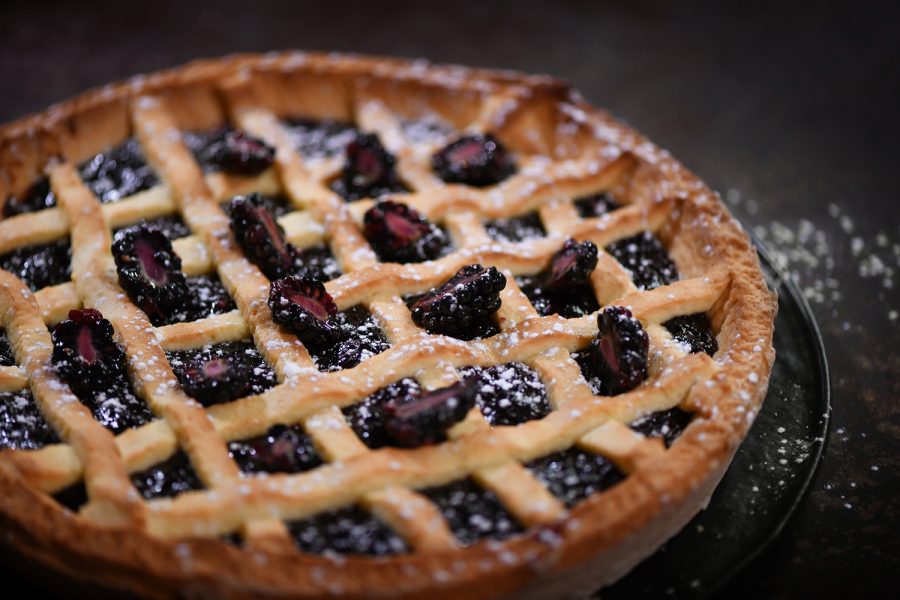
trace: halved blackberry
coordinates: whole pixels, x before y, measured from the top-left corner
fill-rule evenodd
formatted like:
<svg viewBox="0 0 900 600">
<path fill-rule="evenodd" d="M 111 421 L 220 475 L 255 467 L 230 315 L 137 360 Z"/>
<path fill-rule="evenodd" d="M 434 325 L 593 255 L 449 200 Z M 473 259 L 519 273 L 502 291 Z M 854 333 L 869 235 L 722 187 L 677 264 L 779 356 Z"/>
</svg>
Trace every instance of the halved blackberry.
<svg viewBox="0 0 900 600">
<path fill-rule="evenodd" d="M 284 231 L 260 194 L 253 193 L 246 196 L 235 197 L 230 204 L 231 228 L 246 257 L 254 264 L 270 279 L 279 279 L 295 272 L 298 260 L 298 253 L 295 247 L 286 241 Z"/>
<path fill-rule="evenodd" d="M 136 139 L 132 137 L 118 145 L 96 155 L 79 166 L 79 171 L 82 179 L 94 192 L 102 203 L 114 202 L 156 185 L 159 181 L 153 170 L 147 163 L 142 148 Z"/>
<path fill-rule="evenodd" d="M 470 366 L 460 369 L 460 375 L 475 388 L 475 401 L 489 423 L 496 426 L 515 425 L 546 416 L 551 410 L 546 388 L 536 372 L 523 363 L 507 363 L 486 368 Z"/>
<path fill-rule="evenodd" d="M 377 203 L 364 214 L 364 234 L 382 261 L 402 263 L 422 262 L 438 258 L 449 243 L 444 231 L 413 209 L 402 203 L 385 200 Z"/>
<path fill-rule="evenodd" d="M 57 202 L 55 195 L 50 186 L 49 180 L 46 176 L 39 178 L 20 198 L 10 194 L 6 200 L 3 207 L 3 216 L 6 218 L 26 213 L 34 212 L 56 206 Z"/>
<path fill-rule="evenodd" d="M 695 313 L 697 314 L 678 316 L 662 324 L 672 335 L 675 340 L 690 347 L 690 353 L 705 352 L 712 357 L 718 349 L 718 343 L 712 332 L 711 322 L 705 313 Z"/>
<path fill-rule="evenodd" d="M 251 439 L 229 442 L 228 446 L 230 455 L 238 464 L 243 473 L 295 473 L 310 470 L 322 464 L 322 460 L 312 443 L 310 437 L 298 426 L 275 425 L 262 435 Z"/>
<path fill-rule="evenodd" d="M 659 239 L 650 232 L 646 231 L 631 237 L 618 241 L 607 246 L 606 250 L 612 255 L 626 268 L 630 271 L 635 285 L 642 290 L 650 290 L 660 286 L 670 284 L 678 280 L 678 273 L 677 268 Z"/>
<path fill-rule="evenodd" d="M 0 257 L 0 267 L 12 273 L 24 281 L 33 292 L 42 288 L 67 282 L 71 277 L 71 249 L 69 240 L 65 239 L 47 244 L 37 245 L 18 248 Z"/>
<path fill-rule="evenodd" d="M 523 531 L 522 527 L 504 507 L 494 493 L 482 488 L 469 477 L 446 485 L 423 489 L 421 492 L 436 504 L 454 535 L 462 545 L 468 546 L 483 538 L 503 540 Z"/>
<path fill-rule="evenodd" d="M 125 354 L 113 339 L 113 328 L 109 321 L 103 318 L 99 311 L 93 309 L 69 310 L 68 320 L 63 320 L 54 327 L 52 334 L 54 345 L 52 357 L 58 373 L 77 395 L 101 390 L 118 376 L 124 367 Z"/>
<path fill-rule="evenodd" d="M 314 347 L 308 348 L 314 358 L 319 369 L 323 371 L 335 371 L 354 367 L 364 360 L 382 352 L 390 346 L 377 321 L 362 305 L 356 305 L 334 315 L 340 332 L 335 342 L 322 348 Z"/>
<path fill-rule="evenodd" d="M 389 438 L 400 447 L 412 448 L 427 444 L 437 443 L 446 439 L 446 430 L 464 418 L 475 402 L 475 387 L 471 382 L 461 381 L 452 385 L 424 393 L 412 398 L 394 398 L 383 405 L 385 430 Z"/>
<path fill-rule="evenodd" d="M 607 489 L 624 479 L 624 474 L 607 458 L 575 448 L 570 449 L 540 458 L 525 465 L 569 509 L 593 493 Z"/>
<path fill-rule="evenodd" d="M 204 487 L 184 452 L 179 451 L 166 461 L 143 471 L 131 474 L 131 481 L 145 499 L 149 500 L 161 497 L 173 497 L 186 491 L 199 490 Z"/>
<path fill-rule="evenodd" d="M 261 394 L 278 383 L 275 373 L 255 347 L 252 341 L 239 341 L 214 344 L 197 349 L 168 352 L 167 357 L 172 368 L 181 383 L 185 385 L 188 370 L 192 364 L 199 360 L 227 359 L 241 364 L 238 368 L 248 374 L 244 388 L 234 398 L 255 394 Z"/>
<path fill-rule="evenodd" d="M 344 415 L 351 427 L 363 442 L 371 449 L 377 449 L 391 444 L 391 440 L 386 432 L 382 407 L 389 402 L 405 402 L 414 400 L 421 392 L 421 387 L 414 378 L 404 378 L 377 390 L 359 402 L 343 409 Z"/>
<path fill-rule="evenodd" d="M 513 174 L 516 170 L 515 163 L 503 145 L 491 134 L 476 134 L 461 137 L 432 156 L 432 168 L 447 183 L 461 183 L 476 187 L 484 187 L 498 183 Z"/>
<path fill-rule="evenodd" d="M 490 238 L 499 242 L 514 243 L 546 237 L 546 233 L 538 212 L 532 212 L 515 217 L 496 219 L 485 222 L 485 229 Z"/>
<path fill-rule="evenodd" d="M 59 441 L 56 435 L 47 423 L 37 406 L 31 393 L 27 388 L 18 392 L 6 392 L 0 393 L 0 450 L 7 448 L 18 450 L 37 449 Z"/>
<path fill-rule="evenodd" d="M 647 365 L 648 359 L 649 339 L 640 322 L 633 317 L 630 310 L 619 306 L 608 306 L 598 316 L 598 337 L 590 344 L 590 357 L 597 373 L 600 377 L 602 392 L 607 395 L 616 395 L 633 389 L 648 377 Z"/>
<path fill-rule="evenodd" d="M 574 204 L 579 214 L 582 218 L 591 218 L 601 216 L 610 212 L 622 206 L 610 197 L 609 193 L 601 193 L 576 199 Z"/>
<path fill-rule="evenodd" d="M 579 317 L 596 311 L 599 307 L 593 290 L 590 284 L 590 275 L 596 266 L 598 256 L 596 247 L 592 242 L 586 241 L 579 243 L 570 238 L 553 257 L 548 268 L 536 277 L 524 277 L 519 281 L 523 291 L 541 315 L 559 314 L 567 318 Z"/>
<path fill-rule="evenodd" d="M 119 283 L 128 294 L 132 301 L 146 313 L 154 325 L 160 325 L 164 323 L 168 314 L 178 309 L 188 298 L 188 289 L 185 276 L 181 269 L 181 259 L 174 251 L 170 240 L 160 231 L 142 225 L 123 232 L 113 244 L 112 249 L 119 276 Z"/>
<path fill-rule="evenodd" d="M 395 174 L 395 158 L 382 145 L 377 135 L 361 133 L 346 146 L 346 161 L 340 177 L 332 183 L 332 189 L 350 202 L 364 198 L 376 198 L 385 194 L 407 191 Z"/>
<path fill-rule="evenodd" d="M 305 278 L 299 278 L 290 276 L 272 282 L 268 302 L 274 321 L 292 331 L 305 344 L 317 348 L 324 347 L 337 340 L 340 334 L 340 330 L 335 318 L 338 311 L 333 299 L 327 291 L 321 281 Z"/>
<path fill-rule="evenodd" d="M 384 556 L 408 552 L 407 544 L 387 525 L 363 509 L 355 506 L 318 514 L 308 518 L 287 523 L 288 528 L 298 547 L 302 552 L 313 554 L 333 553 L 343 555 L 365 555 Z"/>
<path fill-rule="evenodd" d="M 192 147 L 199 162 L 208 170 L 220 170 L 230 174 L 248 176 L 259 175 L 273 164 L 275 159 L 275 149 L 260 139 L 250 135 L 242 130 L 227 127 L 210 133 L 205 136 L 196 134 L 192 137 L 186 137 L 186 142 Z"/>
<path fill-rule="evenodd" d="M 282 195 L 268 195 L 256 192 L 250 195 L 257 196 L 260 204 L 265 208 L 271 212 L 273 216 L 277 219 L 296 209 L 290 199 Z M 221 209 L 231 218 L 231 203 L 237 196 L 220 204 Z"/>
<path fill-rule="evenodd" d="M 479 264 L 463 266 L 449 281 L 427 293 L 415 302 L 410 308 L 413 321 L 431 333 L 445 334 L 462 339 L 472 339 L 474 331 L 472 327 L 473 323 L 489 316 L 498 310 L 501 304 L 499 294 L 506 284 L 506 277 L 494 267 L 485 268 Z"/>
<path fill-rule="evenodd" d="M 678 407 L 673 407 L 672 409 L 655 412 L 635 420 L 628 425 L 633 430 L 642 434 L 647 437 L 655 437 L 662 438 L 666 447 L 670 447 L 673 442 L 680 436 L 693 417 L 693 413 L 685 411 Z"/>
<path fill-rule="evenodd" d="M 191 361 L 184 369 L 182 379 L 183 388 L 187 394 L 206 406 L 230 401 L 241 396 L 245 390 L 249 376 L 246 365 L 236 358 L 229 356 L 211 356 L 201 354 Z"/>
<path fill-rule="evenodd" d="M 297 150 L 306 157 L 326 157 L 335 155 L 344 151 L 349 143 L 358 135 L 358 131 L 351 124 L 332 120 L 317 120 L 306 118 L 296 118 L 285 121 L 287 128 Z"/>
</svg>

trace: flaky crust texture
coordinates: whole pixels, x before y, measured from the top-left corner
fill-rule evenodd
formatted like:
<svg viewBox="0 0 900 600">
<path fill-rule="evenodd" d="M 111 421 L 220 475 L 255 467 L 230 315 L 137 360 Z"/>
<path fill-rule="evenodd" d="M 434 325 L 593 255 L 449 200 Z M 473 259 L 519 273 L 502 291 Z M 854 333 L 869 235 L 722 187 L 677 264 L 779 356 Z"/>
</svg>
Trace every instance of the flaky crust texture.
<svg viewBox="0 0 900 600">
<path fill-rule="evenodd" d="M 486 540 L 465 548 L 423 550 L 387 558 L 311 556 L 276 544 L 242 548 L 205 534 L 195 536 L 147 513 L 129 486 L 124 465 L 133 463 L 111 439 L 96 442 L 90 414 L 76 403 L 52 402 L 48 353 L 15 346 L 49 341 L 42 321 L 55 319 L 16 278 L 0 272 L 3 321 L 44 415 L 87 466 L 91 508 L 76 515 L 58 505 L 46 492 L 68 477 L 46 472 L 45 464 L 21 451 L 0 452 L 0 517 L 4 541 L 25 556 L 72 577 L 146 597 L 301 598 L 496 598 L 530 593 L 552 597 L 613 582 L 673 535 L 704 505 L 750 427 L 764 397 L 774 358 L 772 340 L 776 302 L 764 279 L 752 243 L 715 194 L 664 151 L 601 110 L 592 107 L 564 83 L 545 77 L 390 59 L 291 52 L 203 61 L 97 89 L 0 128 L 0 193 L 21 193 L 49 164 L 52 184 L 65 187 L 71 174 L 51 166 L 62 161 L 77 163 L 135 128 L 143 143 L 167 143 L 153 138 L 152 127 L 129 122 L 128 107 L 151 120 L 160 101 L 179 127 L 209 125 L 203 104 L 190 101 L 194 93 L 227 97 L 230 118 L 245 126 L 261 122 L 254 109 L 262 104 L 278 116 L 347 116 L 348 106 L 334 106 L 335 97 L 349 103 L 367 93 L 414 110 L 418 102 L 461 125 L 476 121 L 518 152 L 578 166 L 588 157 L 601 166 L 539 193 L 545 197 L 591 192 L 600 184 L 646 208 L 580 233 L 583 239 L 610 240 L 604 224 L 640 230 L 649 221 L 668 247 L 686 281 L 672 291 L 685 297 L 691 311 L 710 313 L 720 348 L 713 361 L 689 356 L 687 367 L 657 376 L 682 391 L 678 404 L 695 412 L 695 419 L 668 451 L 628 456 L 628 478 L 551 519 L 540 519 L 523 534 L 502 542 Z M 387 278 L 396 292 L 411 284 L 389 270 L 377 276 L 363 274 L 330 290 L 342 308 L 376 292 Z M 645 322 L 655 326 L 680 309 L 666 305 L 661 294 L 639 294 L 625 284 L 600 303 L 623 298 Z M 454 454 L 466 475 L 499 439 L 516 460 L 531 460 L 521 437 L 498 435 Z M 195 425 L 200 417 L 168 397 L 159 401 L 171 427 L 198 427 L 200 447 L 218 435 L 212 425 Z M 589 321 L 572 320 L 561 333 L 541 333 L 566 348 L 582 347 L 597 331 Z M 536 272 L 555 249 L 550 242 L 532 255 L 500 260 L 508 269 Z M 112 278 L 103 285 L 116 286 L 114 278 L 89 255 L 75 257 L 74 272 Z M 442 198 L 446 203 L 420 198 L 417 207 L 433 217 L 472 200 Z M 457 267 L 453 260 L 421 269 L 423 281 L 438 283 Z M 563 449 L 572 443 L 536 426 L 529 430 L 551 451 Z M 163 508 L 208 523 L 200 502 L 189 505 L 175 501 Z M 216 427 L 239 422 L 250 403 L 215 413 Z M 109 298 L 77 280 L 78 294 L 100 305 Z M 628 393 L 615 410 L 617 419 L 629 419 L 636 409 Z M 312 100 L 293 105 L 283 91 L 308 89 Z M 445 482 L 411 475 L 400 483 L 413 488 Z M 94 217 L 75 191 L 62 204 Z M 487 118 L 471 119 L 471 103 L 493 105 Z M 492 354 L 497 348 L 475 344 L 470 361 Z M 402 451 L 374 452 L 385 461 L 405 461 Z M 440 453 L 421 453 L 422 465 L 440 465 Z M 346 475 L 358 498 L 373 491 Z M 156 165 L 165 177 L 181 177 L 176 167 Z M 220 467 L 212 460 L 199 475 L 209 478 Z M 292 164 L 279 156 L 280 173 L 290 173 Z M 560 431 L 572 426 L 561 416 L 554 422 Z M 127 309 L 118 317 L 123 324 L 135 318 Z M 257 433 L 236 426 L 231 435 Z M 320 91 L 329 86 L 343 88 L 341 94 Z M 349 235 L 336 226 L 331 239 Z M 209 517 L 212 528 L 228 525 Z M 181 207 L 193 202 L 185 192 Z M 354 457 L 343 466 L 353 472 Z M 204 241 L 214 245 L 212 229 Z M 96 471 L 121 474 L 97 477 Z"/>
</svg>

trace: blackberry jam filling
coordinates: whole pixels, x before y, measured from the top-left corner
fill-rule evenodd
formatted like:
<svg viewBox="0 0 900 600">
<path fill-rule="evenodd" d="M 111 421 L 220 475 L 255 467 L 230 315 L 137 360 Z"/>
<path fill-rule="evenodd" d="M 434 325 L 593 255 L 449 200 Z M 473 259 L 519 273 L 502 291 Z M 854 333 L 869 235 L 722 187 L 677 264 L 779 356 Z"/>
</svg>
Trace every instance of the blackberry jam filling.
<svg viewBox="0 0 900 600">
<path fill-rule="evenodd" d="M 157 176 L 147 162 L 139 142 L 133 137 L 97 155 L 78 166 L 81 177 L 103 204 L 113 202 L 150 188 L 159 183 Z"/>
<path fill-rule="evenodd" d="M 0 330 L 0 366 L 12 366 L 16 364 L 15 357 L 10 342 L 6 333 L 4 330 Z"/>
<path fill-rule="evenodd" d="M 581 218 L 588 218 L 599 217 L 619 208 L 622 206 L 612 199 L 608 193 L 601 193 L 574 200 L 574 204 Z"/>
<path fill-rule="evenodd" d="M 675 340 L 688 348 L 690 353 L 704 352 L 712 357 L 718 349 L 718 343 L 712 332 L 712 327 L 708 317 L 704 312 L 695 314 L 676 317 L 662 324 L 672 335 Z"/>
<path fill-rule="evenodd" d="M 366 212 L 364 218 L 364 234 L 381 261 L 403 263 L 423 262 L 437 258 L 446 252 L 451 243 L 445 231 L 405 204 L 391 201 L 381 201 Z"/>
<path fill-rule="evenodd" d="M 162 497 L 173 497 L 187 491 L 204 489 L 186 454 L 180 451 L 167 460 L 146 470 L 131 475 L 132 483 L 146 500 Z"/>
<path fill-rule="evenodd" d="M 430 114 L 414 119 L 405 119 L 401 121 L 400 127 L 405 137 L 410 141 L 414 143 L 438 143 L 447 139 L 453 132 L 452 126 L 434 114 Z"/>
<path fill-rule="evenodd" d="M 546 233 L 539 215 L 536 211 L 522 216 L 492 220 L 485 223 L 485 228 L 489 236 L 498 242 L 513 243 L 546 237 Z"/>
<path fill-rule="evenodd" d="M 469 478 L 441 486 L 424 489 L 420 491 L 437 505 L 453 533 L 462 545 L 467 546 L 483 538 L 503 540 L 523 531 L 522 527 L 505 509 L 495 494 L 482 488 Z"/>
<path fill-rule="evenodd" d="M 161 231 L 169 240 L 173 240 L 191 235 L 192 233 L 190 229 L 184 222 L 179 215 L 169 215 L 141 221 L 141 225 L 146 226 L 151 229 L 155 229 Z M 135 226 L 125 226 L 115 230 L 113 239 L 118 240 L 123 232 L 128 231 Z"/>
<path fill-rule="evenodd" d="M 472 366 L 461 368 L 460 375 L 475 387 L 475 401 L 489 423 L 498 426 L 519 424 L 530 420 L 544 418 L 551 410 L 546 389 L 538 374 L 524 363 L 509 363 L 486 368 Z"/>
<path fill-rule="evenodd" d="M 56 435 L 46 422 L 38 409 L 30 391 L 26 389 L 18 392 L 6 392 L 0 393 L 0 449 L 28 450 L 37 449 L 59 441 Z"/>
<path fill-rule="evenodd" d="M 386 194 L 407 192 L 408 190 L 399 179 L 395 171 L 396 158 L 384 148 L 377 135 L 360 133 L 346 145 L 344 166 L 340 176 L 332 184 L 331 189 L 349 201 L 354 201 L 366 198 L 376 198 Z"/>
<path fill-rule="evenodd" d="M 671 409 L 656 412 L 633 421 L 629 426 L 635 431 L 640 433 L 647 437 L 653 437 L 662 438 L 667 448 L 682 434 L 694 415 L 677 407 Z"/>
<path fill-rule="evenodd" d="M 183 136 L 183 140 L 205 172 L 222 171 L 232 175 L 251 176 L 259 175 L 274 163 L 275 149 L 259 139 L 248 134 L 242 130 L 229 127 L 223 127 L 208 131 L 186 132 Z"/>
<path fill-rule="evenodd" d="M 236 399 L 245 396 L 263 393 L 278 382 L 275 374 L 251 341 L 240 341 L 215 344 L 196 349 L 168 352 L 167 356 L 174 373 L 188 393 L 194 392 L 199 396 L 198 401 L 212 404 Z M 234 384 L 235 372 L 243 372 L 242 385 Z M 203 381 L 203 378 L 222 381 L 224 385 L 218 386 L 212 381 Z M 223 360 L 222 364 L 208 364 Z"/>
<path fill-rule="evenodd" d="M 354 506 L 315 515 L 309 518 L 288 523 L 288 528 L 298 547 L 301 551 L 312 554 L 334 553 L 348 555 L 364 555 L 383 556 L 409 552 L 406 543 L 388 526 L 361 508 Z"/>
<path fill-rule="evenodd" d="M 236 305 L 219 279 L 216 275 L 186 277 L 187 293 L 183 303 L 154 322 L 156 326 L 193 321 L 235 310 Z"/>
<path fill-rule="evenodd" d="M 677 281 L 679 276 L 676 266 L 659 239 L 650 232 L 644 232 L 634 236 L 612 243 L 605 249 L 631 272 L 632 280 L 639 290 L 650 290 L 663 285 L 668 285 Z"/>
<path fill-rule="evenodd" d="M 338 277 L 342 274 L 339 264 L 333 255 L 328 245 L 324 244 L 318 244 L 299 251 L 299 266 L 296 275 L 320 280 L 324 282 L 329 281 Z"/>
<path fill-rule="evenodd" d="M 606 457 L 573 448 L 532 461 L 525 466 L 569 509 L 593 493 L 607 489 L 624 479 L 624 475 Z"/>
<path fill-rule="evenodd" d="M 356 138 L 358 131 L 352 124 L 331 120 L 317 120 L 305 118 L 286 119 L 285 123 L 295 147 L 306 158 L 323 158 L 340 154 L 345 151 L 348 144 Z"/>
<path fill-rule="evenodd" d="M 54 193 L 51 189 L 49 179 L 45 176 L 38 179 L 20 198 L 12 195 L 8 196 L 3 207 L 3 217 L 7 218 L 21 214 L 33 212 L 53 207 L 57 205 L 57 201 Z"/>
<path fill-rule="evenodd" d="M 310 470 L 319 466 L 323 462 L 309 437 L 300 426 L 275 425 L 263 435 L 240 441 L 233 441 L 228 444 L 229 453 L 244 473 L 295 473 Z"/>
<path fill-rule="evenodd" d="M 53 498 L 60 504 L 72 512 L 77 513 L 83 505 L 88 502 L 87 491 L 84 481 L 80 481 L 60 491 L 53 495 Z"/>
<path fill-rule="evenodd" d="M 336 371 L 353 367 L 365 360 L 388 349 L 389 344 L 376 319 L 361 305 L 356 305 L 344 311 L 339 311 L 335 316 L 335 320 L 340 333 L 336 342 L 324 348 L 308 348 L 321 371 Z"/>
<path fill-rule="evenodd" d="M 69 239 L 64 239 L 53 243 L 19 248 L 8 253 L 0 256 L 0 267 L 12 273 L 24 281 L 33 292 L 42 288 L 67 282 L 71 277 L 71 249 Z"/>
<path fill-rule="evenodd" d="M 554 255 L 545 271 L 535 276 L 522 277 L 518 280 L 520 287 L 535 307 L 538 313 L 543 316 L 558 314 L 567 318 L 580 317 L 600 309 L 590 282 L 590 276 L 596 266 L 598 257 L 596 245 L 588 241 L 579 243 L 569 238 L 565 243 L 562 249 Z"/>
<path fill-rule="evenodd" d="M 410 402 L 422 392 L 419 382 L 412 378 L 404 378 L 374 392 L 356 404 L 346 407 L 342 411 L 350 426 L 362 441 L 371 449 L 377 449 L 391 444 L 391 439 L 385 428 L 383 406 L 389 402 Z"/>
</svg>

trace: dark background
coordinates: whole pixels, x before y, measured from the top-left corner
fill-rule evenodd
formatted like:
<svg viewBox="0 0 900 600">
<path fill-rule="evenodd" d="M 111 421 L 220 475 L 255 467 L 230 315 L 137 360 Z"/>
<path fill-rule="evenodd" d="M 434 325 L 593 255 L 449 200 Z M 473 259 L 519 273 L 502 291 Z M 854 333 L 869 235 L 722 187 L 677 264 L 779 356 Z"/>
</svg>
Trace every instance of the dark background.
<svg viewBox="0 0 900 600">
<path fill-rule="evenodd" d="M 900 20 L 890 2 L 793 3 L 635 2 L 497 2 L 486 6 L 417 2 L 256 2 L 220 1 L 195 10 L 186 2 L 44 4 L 25 1 L 0 8 L 0 122 L 12 120 L 96 85 L 199 58 L 234 52 L 295 48 L 424 57 L 434 61 L 545 72 L 574 83 L 592 103 L 604 106 L 666 148 L 725 196 L 736 214 L 768 236 L 775 248 L 787 252 L 802 288 L 807 288 L 825 340 L 833 381 L 833 429 L 823 464 L 808 496 L 778 540 L 724 590 L 723 596 L 742 598 L 869 597 L 900 584 L 898 441 L 900 437 L 900 318 L 900 280 L 891 288 L 900 250 L 900 151 Z M 814 261 L 795 254 L 798 244 L 777 225 L 812 234 L 799 246 L 810 246 Z M 854 254 L 850 240 L 859 238 L 864 249 Z"/>
</svg>

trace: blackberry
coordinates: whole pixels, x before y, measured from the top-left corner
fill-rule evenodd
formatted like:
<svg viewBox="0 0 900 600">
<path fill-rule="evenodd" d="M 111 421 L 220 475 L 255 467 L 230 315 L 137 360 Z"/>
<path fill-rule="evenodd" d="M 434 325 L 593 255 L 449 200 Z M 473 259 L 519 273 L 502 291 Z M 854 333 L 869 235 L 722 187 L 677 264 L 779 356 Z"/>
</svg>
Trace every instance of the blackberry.
<svg viewBox="0 0 900 600">
<path fill-rule="evenodd" d="M 590 275 L 598 263 L 598 249 L 591 241 L 578 242 L 570 238 L 565 242 L 563 246 L 552 258 L 549 267 L 542 277 L 541 286 L 544 290 L 553 291 L 562 291 L 569 287 L 588 283 Z"/>
<path fill-rule="evenodd" d="M 140 145 L 133 136 L 117 146 L 96 155 L 78 167 L 81 177 L 103 203 L 113 202 L 150 188 L 159 182 L 155 173 L 147 163 Z"/>
<path fill-rule="evenodd" d="M 123 233 L 113 244 L 112 249 L 117 267 L 120 284 L 134 303 L 147 313 L 154 325 L 160 325 L 166 320 L 166 316 L 183 304 L 188 296 L 188 289 L 185 276 L 181 269 L 181 260 L 175 252 L 169 239 L 160 231 L 142 226 L 138 226 Z"/>
<path fill-rule="evenodd" d="M 539 215 L 536 211 L 516 217 L 497 219 L 485 222 L 485 229 L 490 238 L 497 241 L 507 243 L 514 243 L 546 237 L 546 233 Z"/>
<path fill-rule="evenodd" d="M 346 146 L 346 161 L 340 177 L 332 183 L 332 189 L 350 202 L 369 197 L 373 198 L 390 193 L 407 191 L 405 187 L 401 184 L 395 173 L 395 158 L 382 145 L 376 134 L 360 134 Z"/>
<path fill-rule="evenodd" d="M 251 341 L 237 341 L 209 345 L 199 349 L 185 350 L 166 353 L 171 367 L 182 385 L 186 385 L 188 369 L 198 361 L 209 361 L 219 359 L 226 359 L 237 365 L 237 369 L 246 373 L 247 377 L 243 388 L 234 398 L 252 394 L 260 394 L 274 386 L 277 382 L 275 374 Z"/>
<path fill-rule="evenodd" d="M 345 150 L 346 146 L 358 135 L 358 131 L 350 124 L 332 120 L 317 120 L 304 118 L 286 120 L 287 128 L 297 150 L 306 157 L 327 157 L 335 155 Z"/>
<path fill-rule="evenodd" d="M 574 200 L 574 204 L 579 214 L 583 218 L 591 218 L 604 215 L 620 207 L 620 204 L 613 200 L 608 193 L 601 193 Z"/>
<path fill-rule="evenodd" d="M 248 379 L 247 367 L 241 361 L 229 356 L 218 357 L 200 354 L 186 366 L 181 377 L 182 386 L 187 394 L 206 406 L 230 401 L 243 395 Z"/>
<path fill-rule="evenodd" d="M 385 429 L 388 435 L 398 446 L 410 448 L 440 442 L 446 439 L 445 433 L 450 427 L 463 419 L 475 403 L 475 387 L 468 382 L 461 381 L 452 385 L 422 394 L 415 398 L 393 399 L 383 405 Z"/>
<path fill-rule="evenodd" d="M 321 513 L 305 519 L 288 523 L 288 528 L 298 547 L 301 551 L 312 554 L 322 554 L 327 552 L 345 555 L 366 555 L 383 556 L 408 552 L 406 544 L 390 527 L 358 506 Z"/>
<path fill-rule="evenodd" d="M 691 353 L 705 352 L 712 357 L 718 349 L 718 343 L 712 332 L 712 327 L 708 317 L 704 312 L 695 314 L 676 317 L 662 324 L 672 335 L 675 340 L 689 347 Z"/>
<path fill-rule="evenodd" d="M 36 449 L 58 442 L 57 437 L 40 412 L 29 389 L 25 389 L 18 392 L 0 392 L 0 450 L 7 448 L 19 450 Z"/>
<path fill-rule="evenodd" d="M 673 442 L 678 438 L 693 418 L 693 414 L 677 407 L 668 410 L 658 411 L 635 420 L 629 425 L 631 429 L 647 437 L 655 437 L 662 438 L 666 447 L 670 447 Z"/>
<path fill-rule="evenodd" d="M 359 438 L 371 449 L 377 449 L 391 444 L 391 440 L 386 432 L 382 407 L 389 402 L 410 402 L 420 395 L 421 388 L 416 380 L 412 378 L 404 378 L 377 390 L 359 402 L 343 409 L 344 416 Z"/>
<path fill-rule="evenodd" d="M 501 304 L 499 294 L 506 284 L 506 277 L 494 267 L 486 269 L 481 264 L 473 264 L 461 268 L 449 281 L 425 294 L 411 306 L 411 315 L 414 322 L 431 333 L 445 334 L 464 339 L 471 339 L 473 323 L 492 314 L 498 310 Z"/>
<path fill-rule="evenodd" d="M 71 249 L 69 240 L 65 239 L 47 244 L 22 247 L 0 256 L 0 267 L 12 273 L 24 281 L 33 292 L 42 288 L 67 282 L 71 276 Z"/>
<path fill-rule="evenodd" d="M 50 186 L 49 178 L 45 177 L 40 177 L 19 199 L 13 195 L 8 196 L 3 207 L 3 217 L 7 218 L 21 214 L 33 212 L 56 206 L 57 202 L 55 195 Z"/>
<path fill-rule="evenodd" d="M 262 206 L 271 212 L 275 219 L 279 219 L 286 214 L 295 210 L 295 208 L 290 200 L 286 197 L 282 195 L 271 196 L 259 193 L 249 194 L 258 196 L 259 201 Z M 231 203 L 236 197 L 230 200 L 222 202 L 219 207 L 231 218 Z"/>
<path fill-rule="evenodd" d="M 452 532 L 462 545 L 468 546 L 483 538 L 503 540 L 523 531 L 522 527 L 504 507 L 494 493 L 482 488 L 469 478 L 441 486 L 423 489 L 422 493 L 435 503 L 447 522 Z"/>
<path fill-rule="evenodd" d="M 540 458 L 525 465 L 549 490 L 570 509 L 591 494 L 610 488 L 625 477 L 610 460 L 600 455 L 586 452 L 576 448 L 570 449 Z"/>
<path fill-rule="evenodd" d="M 52 357 L 58 373 L 77 395 L 89 394 L 102 389 L 116 378 L 123 371 L 125 354 L 113 339 L 113 328 L 109 321 L 103 318 L 99 311 L 93 309 L 69 310 L 68 320 L 63 320 L 54 327 L 52 334 L 54 345 Z"/>
<path fill-rule="evenodd" d="M 474 387 L 476 403 L 489 423 L 496 426 L 515 425 L 546 416 L 551 410 L 546 389 L 535 370 L 521 363 L 508 363 L 487 368 L 475 367 L 466 367 L 460 370 L 461 376 Z"/>
<path fill-rule="evenodd" d="M 413 209 L 404 204 L 391 201 L 381 201 L 367 211 L 364 217 L 364 234 L 382 261 L 402 263 L 422 262 L 438 258 L 449 243 L 444 231 Z"/>
<path fill-rule="evenodd" d="M 253 193 L 243 197 L 237 197 L 232 200 L 229 209 L 231 220 L 231 228 L 246 257 L 254 264 L 270 279 L 278 279 L 293 273 L 297 269 L 298 253 L 295 247 L 286 241 L 284 231 L 259 193 Z"/>
<path fill-rule="evenodd" d="M 258 175 L 267 169 L 275 162 L 275 149 L 260 139 L 246 134 L 243 130 L 230 128 L 223 128 L 209 137 L 195 152 L 200 163 L 207 167 L 234 175 L 253 176 Z"/>
<path fill-rule="evenodd" d="M 172 497 L 187 491 L 204 489 L 186 454 L 179 451 L 166 461 L 143 471 L 131 475 L 132 483 L 146 500 L 162 497 Z"/>
<path fill-rule="evenodd" d="M 274 425 L 264 435 L 246 440 L 229 442 L 229 453 L 238 464 L 243 473 L 295 473 L 310 470 L 322 464 L 322 460 L 309 438 L 299 426 L 288 427 L 284 425 Z"/>
<path fill-rule="evenodd" d="M 642 290 L 650 290 L 663 285 L 667 285 L 677 281 L 678 277 L 677 267 L 668 255 L 660 240 L 651 233 L 647 231 L 611 244 L 605 249 L 611 254 L 626 268 L 631 272 L 632 279 L 637 287 Z"/>
<path fill-rule="evenodd" d="M 513 174 L 516 170 L 515 163 L 503 145 L 492 134 L 475 134 L 461 137 L 438 152 L 431 158 L 434 171 L 447 183 L 461 183 L 476 187 L 484 187 L 498 183 Z"/>
<path fill-rule="evenodd" d="M 648 377 L 647 365 L 648 359 L 649 339 L 640 322 L 632 316 L 631 311 L 623 307 L 611 306 L 604 309 L 598 316 L 598 336 L 590 345 L 590 357 L 602 383 L 601 388 L 605 395 L 616 395 L 633 389 Z"/>
<path fill-rule="evenodd" d="M 536 277 L 520 279 L 520 283 L 523 291 L 541 315 L 545 316 L 557 313 L 567 318 L 579 317 L 593 312 L 599 308 L 589 278 L 597 263 L 597 247 L 591 242 L 587 241 L 579 243 L 570 238 L 553 257 L 548 268 Z"/>
<path fill-rule="evenodd" d="M 341 333 L 335 317 L 338 311 L 335 302 L 319 280 L 289 276 L 272 282 L 268 302 L 275 322 L 291 330 L 304 344 L 317 348 L 322 348 L 336 341 Z"/>
</svg>

